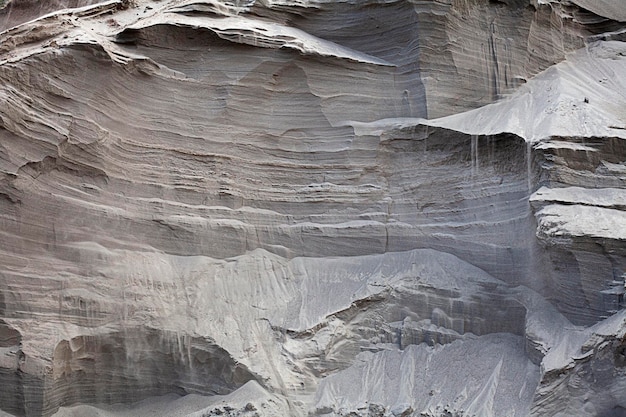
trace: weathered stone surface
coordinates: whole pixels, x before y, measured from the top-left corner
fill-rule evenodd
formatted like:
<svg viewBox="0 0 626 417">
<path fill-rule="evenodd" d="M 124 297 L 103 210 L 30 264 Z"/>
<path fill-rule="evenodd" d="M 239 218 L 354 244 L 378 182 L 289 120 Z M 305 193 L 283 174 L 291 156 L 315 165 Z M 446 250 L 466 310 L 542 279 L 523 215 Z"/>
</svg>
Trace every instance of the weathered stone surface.
<svg viewBox="0 0 626 417">
<path fill-rule="evenodd" d="M 167 0 L 33 2 L 11 0 L 0 13 L 0 123 L 0 410 L 18 416 L 228 415 L 233 416 L 494 416 L 617 415 L 624 412 L 623 300 L 626 265 L 626 84 L 625 9 L 619 0 L 575 1 L 480 0 L 339 2 L 331 0 L 242 2 Z"/>
<path fill-rule="evenodd" d="M 626 412 L 626 399 L 623 394 L 626 383 L 626 373 L 624 368 L 626 347 L 625 339 L 626 323 L 624 311 L 623 311 L 592 327 L 578 332 L 554 349 L 545 359 L 542 366 L 543 376 L 537 392 L 532 415 L 545 415 L 564 416 L 569 415 L 592 416 L 620 416 Z"/>
</svg>

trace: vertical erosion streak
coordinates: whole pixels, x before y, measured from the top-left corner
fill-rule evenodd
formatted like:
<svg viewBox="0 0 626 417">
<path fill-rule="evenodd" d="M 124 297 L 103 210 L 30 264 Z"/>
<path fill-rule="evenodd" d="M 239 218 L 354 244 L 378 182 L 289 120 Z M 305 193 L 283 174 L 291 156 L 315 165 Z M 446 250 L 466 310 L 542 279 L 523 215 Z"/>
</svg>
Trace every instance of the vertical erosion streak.
<svg viewBox="0 0 626 417">
<path fill-rule="evenodd" d="M 527 140 L 526 143 L 526 153 L 525 157 L 526 161 L 526 172 L 528 192 L 529 198 L 533 191 L 532 178 L 532 158 L 533 145 L 531 141 Z"/>
<path fill-rule="evenodd" d="M 491 22 L 489 32 L 489 38 L 488 40 L 490 56 L 491 63 L 492 89 L 492 101 L 496 101 L 499 97 L 499 90 L 500 92 L 499 83 L 499 73 L 496 38 L 495 36 L 496 30 L 496 26 L 495 22 Z"/>
</svg>

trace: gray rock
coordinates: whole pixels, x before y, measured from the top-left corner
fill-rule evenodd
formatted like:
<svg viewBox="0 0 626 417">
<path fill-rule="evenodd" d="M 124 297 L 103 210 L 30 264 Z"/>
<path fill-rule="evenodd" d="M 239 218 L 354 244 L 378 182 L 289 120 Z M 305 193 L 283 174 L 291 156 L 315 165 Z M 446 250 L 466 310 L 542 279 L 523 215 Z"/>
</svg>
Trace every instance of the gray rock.
<svg viewBox="0 0 626 417">
<path fill-rule="evenodd" d="M 272 1 L 121 0 L 36 2 L 12 0 L 0 3 L 0 313 L 0 413 L 23 416 L 470 416 L 613 415 L 625 410 L 623 349 L 626 209 L 626 59 L 624 9 L 618 0 Z"/>
</svg>

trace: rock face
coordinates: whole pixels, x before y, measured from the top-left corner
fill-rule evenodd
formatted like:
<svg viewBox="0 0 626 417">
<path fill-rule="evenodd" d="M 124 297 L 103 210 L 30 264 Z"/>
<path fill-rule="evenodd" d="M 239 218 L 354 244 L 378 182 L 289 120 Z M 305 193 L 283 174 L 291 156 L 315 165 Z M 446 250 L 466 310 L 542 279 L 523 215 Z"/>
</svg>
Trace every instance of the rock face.
<svg viewBox="0 0 626 417">
<path fill-rule="evenodd" d="M 136 0 L 34 2 L 13 0 L 0 2 L 0 206 L 0 415 L 31 416 L 188 416 L 626 416 L 624 280 L 626 276 L 626 11 L 621 0 L 260 1 Z"/>
</svg>

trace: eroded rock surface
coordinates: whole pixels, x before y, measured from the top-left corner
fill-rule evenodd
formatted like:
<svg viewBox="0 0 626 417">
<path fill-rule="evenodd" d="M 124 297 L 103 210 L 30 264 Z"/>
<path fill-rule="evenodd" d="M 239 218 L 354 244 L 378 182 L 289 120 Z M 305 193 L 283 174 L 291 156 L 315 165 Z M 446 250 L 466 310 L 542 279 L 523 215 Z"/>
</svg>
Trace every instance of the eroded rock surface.
<svg viewBox="0 0 626 417">
<path fill-rule="evenodd" d="M 626 405 L 624 290 L 626 242 L 626 7 L 618 0 L 535 1 L 531 0 L 361 1 L 246 1 L 135 0 L 34 2 L 15 0 L 0 3 L 0 200 L 0 412 L 18 416 L 137 416 L 488 416 L 623 415 Z"/>
</svg>

